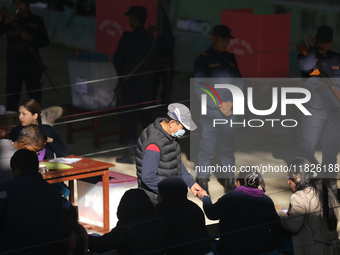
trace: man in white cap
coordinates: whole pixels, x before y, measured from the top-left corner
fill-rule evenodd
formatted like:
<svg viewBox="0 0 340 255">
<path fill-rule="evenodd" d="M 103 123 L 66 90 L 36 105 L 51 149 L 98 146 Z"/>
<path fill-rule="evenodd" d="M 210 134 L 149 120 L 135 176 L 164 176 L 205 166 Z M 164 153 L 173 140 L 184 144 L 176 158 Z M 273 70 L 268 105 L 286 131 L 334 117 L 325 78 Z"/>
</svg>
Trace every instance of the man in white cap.
<svg viewBox="0 0 340 255">
<path fill-rule="evenodd" d="M 192 120 L 190 111 L 185 105 L 178 103 L 173 103 L 168 106 L 168 112 L 166 118 L 158 118 L 143 131 L 138 139 L 136 151 L 136 162 L 138 181 L 138 187 L 144 190 L 150 198 L 151 202 L 155 205 L 157 204 L 158 186 L 157 186 L 160 181 L 171 176 L 177 176 L 182 177 L 186 184 L 191 190 L 195 197 L 202 188 L 196 182 L 186 169 L 181 160 L 181 150 L 178 142 L 178 138 L 184 135 L 186 130 L 192 131 L 198 128 Z"/>
</svg>

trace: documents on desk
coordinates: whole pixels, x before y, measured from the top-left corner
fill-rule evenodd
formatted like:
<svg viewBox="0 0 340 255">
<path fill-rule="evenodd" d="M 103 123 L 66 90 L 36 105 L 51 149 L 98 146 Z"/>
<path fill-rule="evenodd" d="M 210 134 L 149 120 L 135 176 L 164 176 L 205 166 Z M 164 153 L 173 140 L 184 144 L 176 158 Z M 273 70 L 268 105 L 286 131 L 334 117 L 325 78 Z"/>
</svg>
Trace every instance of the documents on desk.
<svg viewBox="0 0 340 255">
<path fill-rule="evenodd" d="M 81 158 L 69 158 L 59 157 L 61 158 L 56 158 L 49 161 L 50 162 L 54 162 L 67 164 L 71 164 L 77 162 L 81 160 Z"/>
</svg>

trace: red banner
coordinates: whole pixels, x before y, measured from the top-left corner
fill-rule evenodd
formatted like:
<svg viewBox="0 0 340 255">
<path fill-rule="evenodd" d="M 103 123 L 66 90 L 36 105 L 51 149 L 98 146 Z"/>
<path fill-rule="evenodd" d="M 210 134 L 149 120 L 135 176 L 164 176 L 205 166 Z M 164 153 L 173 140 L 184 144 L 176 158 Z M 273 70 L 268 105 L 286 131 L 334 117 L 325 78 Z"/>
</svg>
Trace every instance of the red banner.
<svg viewBox="0 0 340 255">
<path fill-rule="evenodd" d="M 290 27 L 290 14 L 255 15 L 251 7 L 246 9 L 222 10 L 221 15 L 221 24 L 228 26 L 231 30 L 231 33 L 234 38 L 230 43 L 227 49 L 230 52 L 235 53 L 240 71 L 243 77 L 253 77 L 270 78 L 289 77 Z"/>
</svg>

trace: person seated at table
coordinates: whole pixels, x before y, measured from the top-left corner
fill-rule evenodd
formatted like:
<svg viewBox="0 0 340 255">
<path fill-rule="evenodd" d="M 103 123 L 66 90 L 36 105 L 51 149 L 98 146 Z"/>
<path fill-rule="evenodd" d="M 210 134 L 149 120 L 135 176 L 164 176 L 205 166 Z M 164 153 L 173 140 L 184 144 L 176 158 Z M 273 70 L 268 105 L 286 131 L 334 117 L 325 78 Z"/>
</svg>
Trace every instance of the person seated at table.
<svg viewBox="0 0 340 255">
<path fill-rule="evenodd" d="M 88 236 L 86 231 L 84 227 L 78 223 L 78 215 L 76 209 L 71 202 L 64 199 L 63 204 L 64 202 L 64 207 L 65 217 L 61 244 L 58 247 L 57 254 L 74 255 L 88 255 Z"/>
<path fill-rule="evenodd" d="M 57 157 L 63 157 L 67 155 L 67 148 L 62 141 L 58 135 L 50 125 L 42 124 L 41 117 L 41 112 L 42 108 L 38 101 L 34 99 L 28 99 L 21 103 L 19 107 L 19 119 L 21 123 L 11 129 L 8 139 L 15 142 L 17 138 L 20 131 L 26 126 L 32 124 L 38 125 L 45 132 L 47 136 L 47 141 L 44 148 L 38 156 L 40 162 L 44 159 L 54 159 L 54 152 Z M 70 192 L 66 185 L 63 183 L 57 183 L 53 186 L 58 189 L 62 195 L 66 198 L 69 196 Z"/>
<path fill-rule="evenodd" d="M 214 204 L 212 202 L 210 198 L 204 190 L 197 195 L 202 199 L 204 211 L 207 217 L 212 220 L 219 220 L 219 228 L 220 238 L 217 242 L 217 251 L 219 255 L 230 254 L 247 255 L 266 254 L 276 250 L 276 244 L 273 236 L 273 232 L 277 234 L 280 229 L 280 219 L 277 214 L 272 199 L 265 195 L 265 183 L 261 175 L 257 172 L 255 168 L 246 168 L 246 171 L 240 172 L 237 181 L 237 187 L 234 191 L 230 191 L 224 195 Z M 262 190 L 258 189 L 260 185 Z"/>
<path fill-rule="evenodd" d="M 21 103 L 19 110 L 19 116 L 20 124 L 12 128 L 9 135 L 8 139 L 9 139 L 15 142 L 21 129 L 26 126 L 32 124 L 39 125 L 40 128 L 46 132 L 47 138 L 47 142 L 45 146 L 46 151 L 45 155 L 43 159 L 50 159 L 54 158 L 54 152 L 57 157 L 63 157 L 67 155 L 67 148 L 58 135 L 50 125 L 42 124 L 41 117 L 41 112 L 42 108 L 40 104 L 34 99 L 28 99 Z"/>
<path fill-rule="evenodd" d="M 287 213 L 283 212 L 279 206 L 276 206 L 277 212 L 281 220 L 282 226 L 287 230 L 292 233 L 293 246 L 295 255 L 300 255 L 304 254 L 313 255 L 325 254 L 329 255 L 336 254 L 340 254 L 340 249 L 337 230 L 338 216 L 338 210 L 339 204 L 332 191 L 327 186 L 322 179 L 318 178 L 322 173 L 313 170 L 312 165 L 306 158 L 296 157 L 288 165 L 289 169 L 288 176 L 288 183 L 293 192 L 290 198 L 290 205 Z"/>
<path fill-rule="evenodd" d="M 37 255 L 50 254 L 48 251 L 54 251 L 56 248 L 56 242 L 61 236 L 62 228 L 64 220 L 63 202 L 59 192 L 51 185 L 44 180 L 39 172 L 39 163 L 35 152 L 24 149 L 20 149 L 14 153 L 10 161 L 11 168 L 15 179 L 0 185 L 0 238 L 1 242 L 0 249 L 0 254 L 17 254 L 24 255 L 33 254 Z"/>
<path fill-rule="evenodd" d="M 156 207 L 157 214 L 164 220 L 169 230 L 169 235 L 167 239 L 167 247 L 173 247 L 166 250 L 166 255 L 183 255 L 192 254 L 199 255 L 212 254 L 211 242 L 209 238 L 207 229 L 205 225 L 205 219 L 203 211 L 193 202 L 187 199 L 188 191 L 188 187 L 182 178 L 175 176 L 171 176 L 159 182 L 158 187 L 159 192 L 158 197 L 159 203 Z"/>
<path fill-rule="evenodd" d="M 8 139 L 1 139 L 0 142 L 0 184 L 13 179 L 12 168 L 11 170 L 10 162 L 11 158 L 16 151 L 20 149 L 25 149 L 33 151 L 38 155 L 43 149 L 47 139 L 46 134 L 39 126 L 35 125 L 28 125 L 22 129 L 19 133 L 18 137 L 14 143 Z"/>
<path fill-rule="evenodd" d="M 126 255 L 143 253 L 152 254 L 164 254 L 164 251 L 156 251 L 163 248 L 165 244 L 165 239 L 168 233 L 168 231 L 164 222 L 154 214 L 154 207 L 149 198 L 143 190 L 139 189 L 131 189 L 126 191 L 121 199 L 117 209 L 117 214 L 118 220 L 116 227 L 111 230 L 110 232 L 99 237 L 89 235 L 89 250 L 93 252 L 104 252 L 116 249 L 118 253 Z"/>
</svg>

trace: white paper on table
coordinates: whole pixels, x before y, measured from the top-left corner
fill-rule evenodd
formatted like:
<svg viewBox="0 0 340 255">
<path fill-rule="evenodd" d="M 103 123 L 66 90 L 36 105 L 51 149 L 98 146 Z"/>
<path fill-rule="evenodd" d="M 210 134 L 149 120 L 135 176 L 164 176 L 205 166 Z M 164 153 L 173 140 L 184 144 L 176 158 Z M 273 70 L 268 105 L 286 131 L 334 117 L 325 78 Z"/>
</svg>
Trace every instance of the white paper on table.
<svg viewBox="0 0 340 255">
<path fill-rule="evenodd" d="M 77 162 L 81 160 L 81 158 L 69 158 L 59 157 L 61 158 L 56 158 L 48 161 L 51 162 L 55 162 L 67 164 L 71 164 Z"/>
</svg>

